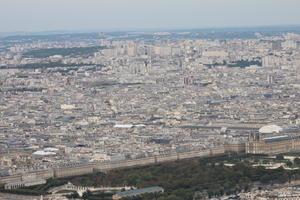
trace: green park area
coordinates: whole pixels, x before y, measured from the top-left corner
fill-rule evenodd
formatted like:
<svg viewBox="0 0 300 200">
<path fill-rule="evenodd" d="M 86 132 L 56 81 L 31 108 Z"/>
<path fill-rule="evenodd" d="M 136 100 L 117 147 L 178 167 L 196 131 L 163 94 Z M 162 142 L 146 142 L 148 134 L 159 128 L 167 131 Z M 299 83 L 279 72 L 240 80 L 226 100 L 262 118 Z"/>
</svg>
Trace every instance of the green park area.
<svg viewBox="0 0 300 200">
<path fill-rule="evenodd" d="M 234 194 L 243 191 L 248 191 L 253 187 L 271 184 L 280 184 L 300 179 L 300 171 L 297 167 L 293 170 L 286 170 L 285 166 L 291 165 L 294 167 L 300 166 L 297 160 L 293 163 L 289 160 L 284 159 L 282 155 L 272 157 L 265 155 L 243 155 L 231 154 L 221 156 L 202 158 L 197 158 L 181 160 L 140 167 L 112 170 L 105 173 L 100 172 L 92 174 L 61 179 L 49 179 L 46 184 L 24 188 L 12 190 L 10 192 L 26 194 L 47 194 L 48 189 L 57 186 L 65 184 L 69 181 L 75 185 L 82 186 L 93 186 L 97 187 L 106 186 L 110 186 L 114 187 L 121 186 L 133 186 L 140 188 L 155 186 L 159 186 L 164 188 L 165 192 L 156 194 L 146 194 L 142 196 L 127 198 L 122 198 L 125 200 L 166 200 L 193 199 L 194 195 L 203 193 L 207 194 L 211 197 L 227 194 Z M 88 191 L 80 198 L 94 200 L 99 199 L 111 199 L 112 193 L 96 192 Z M 275 169 L 268 169 L 262 164 L 277 164 L 282 162 L 284 166 L 279 167 Z M 77 193 L 72 193 L 69 197 L 76 197 Z"/>
<path fill-rule="evenodd" d="M 81 47 L 63 48 L 54 48 L 42 49 L 32 50 L 27 52 L 22 55 L 25 57 L 44 58 L 45 58 L 56 55 L 67 56 L 83 56 L 87 55 L 87 56 L 91 55 L 96 52 L 97 52 L 106 48 L 107 47 L 99 46 L 92 46 L 90 47 Z"/>
</svg>

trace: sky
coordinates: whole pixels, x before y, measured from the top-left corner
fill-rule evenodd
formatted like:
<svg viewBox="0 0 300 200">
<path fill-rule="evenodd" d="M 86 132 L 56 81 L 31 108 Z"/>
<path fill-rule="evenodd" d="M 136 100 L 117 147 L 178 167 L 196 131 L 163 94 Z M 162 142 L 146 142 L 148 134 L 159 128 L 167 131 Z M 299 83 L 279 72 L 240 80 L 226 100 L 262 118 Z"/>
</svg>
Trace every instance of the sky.
<svg viewBox="0 0 300 200">
<path fill-rule="evenodd" d="M 0 0 L 0 32 L 6 32 L 27 31 L 31 32 L 38 31 L 69 30 L 67 31 L 94 30 L 101 30 L 105 31 L 116 30 L 168 29 L 189 28 L 239 27 L 250 26 L 296 25 L 300 23 L 300 0 Z"/>
</svg>

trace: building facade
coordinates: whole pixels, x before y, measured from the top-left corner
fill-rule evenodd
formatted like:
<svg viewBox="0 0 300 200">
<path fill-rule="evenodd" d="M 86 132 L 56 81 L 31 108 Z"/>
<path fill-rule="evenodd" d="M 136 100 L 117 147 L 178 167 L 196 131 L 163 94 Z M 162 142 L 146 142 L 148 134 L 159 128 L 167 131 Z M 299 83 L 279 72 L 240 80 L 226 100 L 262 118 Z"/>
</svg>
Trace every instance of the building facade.
<svg viewBox="0 0 300 200">
<path fill-rule="evenodd" d="M 250 139 L 246 142 L 245 147 L 246 153 L 251 154 L 275 154 L 287 152 L 291 151 L 300 150 L 300 138 L 299 136 L 295 137 L 285 135 L 283 136 L 278 136 L 266 138 L 263 138 L 260 133 L 254 133 L 250 135 Z"/>
</svg>

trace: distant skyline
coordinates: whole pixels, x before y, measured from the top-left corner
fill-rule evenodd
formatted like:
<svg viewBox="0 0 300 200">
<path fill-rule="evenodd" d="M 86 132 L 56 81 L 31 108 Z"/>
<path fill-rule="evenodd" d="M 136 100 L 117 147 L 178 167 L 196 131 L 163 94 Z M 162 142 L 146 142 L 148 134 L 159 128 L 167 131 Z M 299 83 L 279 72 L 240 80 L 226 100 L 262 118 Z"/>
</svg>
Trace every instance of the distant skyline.
<svg viewBox="0 0 300 200">
<path fill-rule="evenodd" d="M 116 30 L 168 29 L 203 28 L 226 27 L 268 26 L 283 25 L 293 25 L 300 24 L 300 0 L 0 0 L 0 32 L 15 32 L 20 31 L 31 32 L 61 30 L 70 31 L 97 30 L 109 31 Z"/>
</svg>

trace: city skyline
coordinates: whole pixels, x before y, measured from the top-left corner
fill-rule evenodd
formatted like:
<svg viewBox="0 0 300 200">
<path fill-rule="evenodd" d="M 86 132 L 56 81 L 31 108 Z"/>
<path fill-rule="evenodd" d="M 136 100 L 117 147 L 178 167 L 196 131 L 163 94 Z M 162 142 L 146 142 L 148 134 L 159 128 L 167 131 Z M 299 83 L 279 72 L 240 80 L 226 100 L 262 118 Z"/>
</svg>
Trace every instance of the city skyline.
<svg viewBox="0 0 300 200">
<path fill-rule="evenodd" d="M 0 5 L 0 199 L 89 200 L 207 200 L 300 199 L 300 20 L 300 0 L 97 0 L 1 0 Z"/>
<path fill-rule="evenodd" d="M 296 9 L 300 6 L 300 2 L 295 0 L 288 0 L 284 2 L 278 0 L 248 1 L 229 0 L 225 2 L 224 0 L 214 0 L 212 1 L 204 0 L 200 2 L 194 0 L 182 1 L 178 0 L 172 1 L 168 0 L 161 2 L 157 0 L 151 1 L 145 0 L 141 1 L 133 0 L 120 1 L 120 0 L 103 1 L 89 0 L 88 2 L 80 0 L 47 1 L 27 0 L 26 2 L 18 0 L 0 2 L 0 32 L 16 32 L 20 31 L 31 32 L 60 30 L 69 31 L 92 30 L 114 31 L 121 30 L 165 29 L 205 28 L 232 27 L 274 26 L 279 25 L 297 25 L 300 14 Z"/>
</svg>

